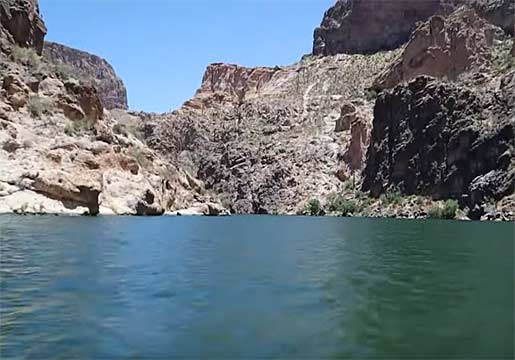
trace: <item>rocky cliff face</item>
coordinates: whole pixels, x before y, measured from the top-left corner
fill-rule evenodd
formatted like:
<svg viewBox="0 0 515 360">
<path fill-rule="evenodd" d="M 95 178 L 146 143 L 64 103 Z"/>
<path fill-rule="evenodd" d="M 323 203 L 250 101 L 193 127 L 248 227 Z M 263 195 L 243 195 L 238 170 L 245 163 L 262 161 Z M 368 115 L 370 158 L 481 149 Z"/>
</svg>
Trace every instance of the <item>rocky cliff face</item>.
<svg viewBox="0 0 515 360">
<path fill-rule="evenodd" d="M 77 72 L 70 72 L 38 55 L 43 43 L 43 26 L 37 12 L 37 2 L 10 1 L 1 3 L 2 19 L 0 35 L 1 44 L 0 63 L 0 212 L 33 213 L 158 215 L 190 207 L 187 213 L 218 214 L 224 210 L 218 203 L 209 201 L 213 198 L 205 189 L 203 184 L 185 171 L 165 162 L 141 140 L 142 117 L 119 110 L 105 111 L 101 99 L 110 101 L 106 84 L 101 82 L 100 88 L 107 91 L 102 99 L 91 82 L 75 79 L 80 71 L 96 73 L 94 81 L 103 81 L 114 75 L 110 66 L 101 59 L 53 44 L 49 48 L 60 53 L 47 56 L 64 60 L 76 66 Z"/>
<path fill-rule="evenodd" d="M 374 83 L 374 88 L 379 89 L 391 88 L 403 81 L 410 80 L 420 75 L 427 75 L 454 80 L 464 71 L 470 70 L 474 65 L 477 69 L 491 60 L 491 51 L 495 40 L 502 38 L 502 30 L 489 23 L 477 15 L 474 10 L 463 7 L 457 10 L 447 17 L 434 16 L 428 21 L 418 27 L 411 36 L 402 53 L 395 63 L 384 72 Z"/>
<path fill-rule="evenodd" d="M 42 53 L 44 37 L 46 33 L 46 28 L 40 16 L 37 0 L 0 0 L 0 45 L 5 52 L 9 45 L 15 43 L 21 46 L 34 48 L 38 54 Z"/>
<path fill-rule="evenodd" d="M 363 190 L 377 196 L 390 190 L 399 191 L 404 194 L 423 194 L 438 199 L 452 198 L 459 199 L 463 205 L 470 207 L 473 219 L 482 214 L 481 208 L 486 201 L 498 201 L 515 191 L 515 138 L 514 131 L 515 109 L 513 105 L 513 93 L 508 93 L 507 85 L 497 88 L 480 87 L 473 89 L 469 86 L 444 83 L 425 77 L 419 77 L 408 84 L 396 87 L 392 92 L 381 95 L 375 106 L 371 145 L 368 151 L 367 164 L 364 173 Z M 503 77 L 502 84 L 511 84 L 515 75 L 513 71 Z"/>
<path fill-rule="evenodd" d="M 314 36 L 313 55 L 334 55 L 340 53 L 360 53 L 364 54 L 376 52 L 382 50 L 388 50 L 396 48 L 404 43 L 415 28 L 417 21 L 425 20 L 437 12 L 440 7 L 440 0 L 415 1 L 411 0 L 385 0 L 381 1 L 371 0 L 338 0 L 334 6 L 325 13 L 321 26 L 315 30 Z"/>
<path fill-rule="evenodd" d="M 364 87 L 371 85 L 373 78 L 395 57 L 393 53 L 376 55 L 371 57 L 342 55 L 317 59 L 309 57 L 294 65 L 282 67 L 249 69 L 233 65 L 215 64 L 208 67 L 201 86 L 195 97 L 179 110 L 164 117 L 154 117 L 148 124 L 148 140 L 152 147 L 193 172 L 230 207 L 237 213 L 293 213 L 302 208 L 304 202 L 312 196 L 328 194 L 337 190 L 345 179 L 362 167 L 367 141 L 367 128 L 371 122 L 372 102 L 365 96 Z M 353 115 L 347 128 L 339 128 L 343 105 L 352 99 Z"/>
<path fill-rule="evenodd" d="M 128 109 L 127 92 L 122 80 L 116 74 L 112 66 L 105 60 L 95 55 L 59 44 L 51 42 L 44 42 L 43 56 L 52 64 L 67 66 L 76 78 L 79 78 L 96 89 L 103 106 L 107 109 Z"/>
<path fill-rule="evenodd" d="M 513 35 L 515 14 L 515 6 L 513 0 L 426 0 L 422 1 L 414 0 L 338 0 L 335 5 L 325 13 L 321 26 L 314 31 L 313 55 L 333 55 L 339 53 L 360 53 L 364 54 L 393 49 L 405 43 L 417 26 L 417 22 L 426 20 L 433 15 L 445 15 L 462 5 L 467 5 L 491 23 L 502 28 L 508 33 Z"/>
</svg>

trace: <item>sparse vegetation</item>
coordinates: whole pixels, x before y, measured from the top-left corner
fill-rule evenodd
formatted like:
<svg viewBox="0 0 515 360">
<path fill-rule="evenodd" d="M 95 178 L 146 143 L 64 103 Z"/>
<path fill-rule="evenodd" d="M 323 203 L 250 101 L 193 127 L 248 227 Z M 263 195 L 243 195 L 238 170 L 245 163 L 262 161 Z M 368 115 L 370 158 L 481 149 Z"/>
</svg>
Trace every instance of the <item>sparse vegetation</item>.
<svg viewBox="0 0 515 360">
<path fill-rule="evenodd" d="M 514 68 L 515 68 L 515 56 L 511 53 L 511 49 L 507 48 L 499 52 L 494 56 L 493 65 L 495 71 L 499 73 L 504 73 Z"/>
<path fill-rule="evenodd" d="M 321 204 L 319 200 L 315 198 L 313 198 L 307 203 L 305 209 L 304 208 L 304 213 L 311 216 L 318 216 L 322 215 L 322 209 Z"/>
<path fill-rule="evenodd" d="M 94 130 L 95 122 L 94 120 L 87 118 L 82 118 L 84 119 L 73 121 L 72 121 L 66 125 L 64 131 L 67 135 L 72 136 L 88 133 Z"/>
<path fill-rule="evenodd" d="M 53 103 L 50 99 L 42 97 L 38 95 L 29 96 L 29 100 L 27 106 L 28 110 L 32 117 L 37 118 L 41 118 L 42 115 L 47 115 L 51 114 L 52 106 L 53 108 Z"/>
<path fill-rule="evenodd" d="M 73 69 L 68 65 L 64 64 L 57 64 L 53 65 L 53 70 L 58 76 L 61 80 L 65 81 L 75 77 Z"/>
<path fill-rule="evenodd" d="M 36 68 L 40 66 L 42 61 L 41 58 L 33 48 L 28 48 L 17 46 L 15 46 L 11 53 L 11 57 L 13 61 L 20 64 L 27 65 L 33 68 Z"/>
<path fill-rule="evenodd" d="M 377 99 L 378 95 L 378 93 L 376 90 L 372 89 L 365 89 L 364 94 L 365 98 L 369 101 L 373 101 L 373 100 Z"/>
<path fill-rule="evenodd" d="M 144 150 L 138 146 L 134 146 L 129 149 L 129 155 L 133 157 L 137 162 L 141 168 L 146 169 L 147 169 L 151 166 L 152 162 L 147 156 Z"/>
<path fill-rule="evenodd" d="M 394 205 L 399 205 L 402 201 L 402 195 L 398 192 L 388 192 L 380 196 L 380 200 L 383 206 Z"/>
<path fill-rule="evenodd" d="M 113 126 L 113 133 L 127 137 L 131 135 L 140 140 L 140 141 L 144 141 L 144 135 L 142 131 L 141 131 L 139 127 L 133 124 L 122 124 L 118 123 Z"/>
<path fill-rule="evenodd" d="M 459 206 L 456 200 L 449 199 L 444 203 L 443 207 L 437 205 L 429 209 L 428 214 L 428 218 L 439 219 L 446 219 L 451 220 L 456 218 L 456 214 Z"/>
</svg>

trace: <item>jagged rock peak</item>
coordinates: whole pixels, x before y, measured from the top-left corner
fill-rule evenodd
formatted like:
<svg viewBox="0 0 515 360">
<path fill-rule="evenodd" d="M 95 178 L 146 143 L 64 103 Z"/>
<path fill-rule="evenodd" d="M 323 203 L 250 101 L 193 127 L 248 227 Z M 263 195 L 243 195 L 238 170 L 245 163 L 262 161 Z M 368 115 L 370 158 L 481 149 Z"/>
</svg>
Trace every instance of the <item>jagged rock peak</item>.
<svg viewBox="0 0 515 360">
<path fill-rule="evenodd" d="M 80 78 L 96 88 L 103 106 L 107 109 L 128 109 L 127 92 L 123 82 L 116 74 L 112 66 L 104 59 L 98 56 L 60 44 L 51 42 L 45 42 L 43 53 L 44 57 L 50 62 L 56 64 L 64 64 L 70 67 L 76 77 Z"/>
<path fill-rule="evenodd" d="M 0 0 L 0 47 L 5 51 L 7 46 L 15 44 L 25 47 L 33 47 L 40 55 L 43 48 L 44 37 L 46 34 L 46 28 L 39 12 L 39 8 L 37 0 Z"/>
<path fill-rule="evenodd" d="M 513 36 L 515 7 L 514 0 L 381 0 L 337 0 L 336 4 L 325 13 L 321 26 L 314 31 L 313 55 L 334 55 L 340 53 L 360 53 L 365 54 L 394 49 L 406 42 L 419 21 L 424 21 L 436 14 L 448 14 L 457 7 L 466 4 L 474 8 L 478 14 Z"/>
</svg>

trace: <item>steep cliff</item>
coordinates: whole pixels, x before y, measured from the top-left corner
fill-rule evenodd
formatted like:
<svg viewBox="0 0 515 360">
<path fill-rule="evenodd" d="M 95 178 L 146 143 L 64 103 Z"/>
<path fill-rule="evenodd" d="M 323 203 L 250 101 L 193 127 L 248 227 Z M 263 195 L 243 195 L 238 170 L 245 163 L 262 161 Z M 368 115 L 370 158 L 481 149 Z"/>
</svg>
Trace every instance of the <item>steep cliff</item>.
<svg viewBox="0 0 515 360">
<path fill-rule="evenodd" d="M 399 86 L 392 91 L 380 96 L 375 106 L 371 145 L 368 151 L 367 163 L 364 175 L 363 190 L 377 196 L 390 190 L 399 191 L 404 194 L 415 194 L 428 195 L 436 199 L 456 198 L 471 209 L 472 218 L 483 214 L 479 210 L 487 201 L 498 201 L 515 191 L 515 137 L 514 133 L 515 119 L 515 108 L 513 104 L 513 88 L 507 89 L 504 84 L 499 88 L 479 87 L 474 88 L 464 85 L 442 83 L 427 77 L 419 77 L 408 84 Z M 502 78 L 501 84 L 514 83 L 515 70 Z"/>
<path fill-rule="evenodd" d="M 467 5 L 473 9 L 481 16 L 493 24 L 500 27 L 506 32 L 514 35 L 515 7 L 513 0 L 426 0 L 422 1 L 414 0 L 337 0 L 336 4 L 328 10 L 325 14 L 320 27 L 314 31 L 313 55 L 332 55 L 340 53 L 360 53 L 364 54 L 393 49 L 405 43 L 417 26 L 417 22 L 426 20 L 433 15 L 446 15 L 461 5 Z"/>
<path fill-rule="evenodd" d="M 9 45 L 15 43 L 24 47 L 32 47 L 36 50 L 38 54 L 42 53 L 44 37 L 46 33 L 46 28 L 40 16 L 37 0 L 0 0 L 0 45 L 3 51 L 6 51 Z"/>
<path fill-rule="evenodd" d="M 105 111 L 101 99 L 110 101 L 111 87 L 103 81 L 115 79 L 114 73 L 109 65 L 99 58 L 54 44 L 49 45 L 56 57 L 76 66 L 77 72 L 69 71 L 60 64 L 52 63 L 38 54 L 43 44 L 44 27 L 37 13 L 37 2 L 3 1 L 1 9 L 0 40 L 2 45 L 0 59 L 0 212 L 32 213 L 157 215 L 190 207 L 187 213 L 219 214 L 224 211 L 205 189 L 203 184 L 185 171 L 165 162 L 157 153 L 146 146 L 139 131 L 143 120 L 122 110 Z M 96 74 L 95 79 L 78 79 L 81 70 Z M 97 86 L 105 91 L 103 99 L 96 90 Z"/>
<path fill-rule="evenodd" d="M 56 43 L 50 42 L 44 42 L 43 55 L 51 64 L 68 66 L 74 77 L 79 78 L 83 81 L 96 88 L 103 106 L 107 109 L 128 109 L 127 92 L 122 80 L 116 74 L 112 66 L 106 60 L 94 55 Z"/>
</svg>

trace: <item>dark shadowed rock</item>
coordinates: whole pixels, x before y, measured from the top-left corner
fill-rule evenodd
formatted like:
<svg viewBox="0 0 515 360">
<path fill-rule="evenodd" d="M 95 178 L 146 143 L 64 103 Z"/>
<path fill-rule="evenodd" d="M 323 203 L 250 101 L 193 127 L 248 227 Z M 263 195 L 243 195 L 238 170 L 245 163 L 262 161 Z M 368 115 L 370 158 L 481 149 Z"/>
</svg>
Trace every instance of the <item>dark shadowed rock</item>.
<svg viewBox="0 0 515 360">
<path fill-rule="evenodd" d="M 508 94 L 502 95 L 501 91 L 472 90 L 464 86 L 447 84 L 428 77 L 420 77 L 407 84 L 396 87 L 393 91 L 381 95 L 376 102 L 371 142 L 367 156 L 367 163 L 364 175 L 363 190 L 377 196 L 391 189 L 399 190 L 404 194 L 430 195 L 436 199 L 457 198 L 472 209 L 487 201 L 498 200 L 514 191 L 514 150 L 515 146 L 514 125 L 515 110 Z M 506 76 L 514 77 L 514 73 Z"/>
<path fill-rule="evenodd" d="M 127 96 L 127 92 L 122 80 L 116 74 L 112 66 L 105 60 L 95 55 L 59 44 L 50 42 L 45 42 L 43 53 L 45 58 L 50 62 L 56 64 L 63 64 L 70 67 L 75 76 L 88 83 L 96 88 L 103 106 L 107 109 L 119 108 L 124 109 L 128 109 Z"/>
<path fill-rule="evenodd" d="M 0 0 L 0 38 L 2 50 L 5 50 L 9 44 L 16 44 L 25 47 L 33 47 L 40 54 L 42 53 L 44 37 L 46 33 L 46 28 L 44 23 L 40 16 L 37 0 Z"/>
</svg>

